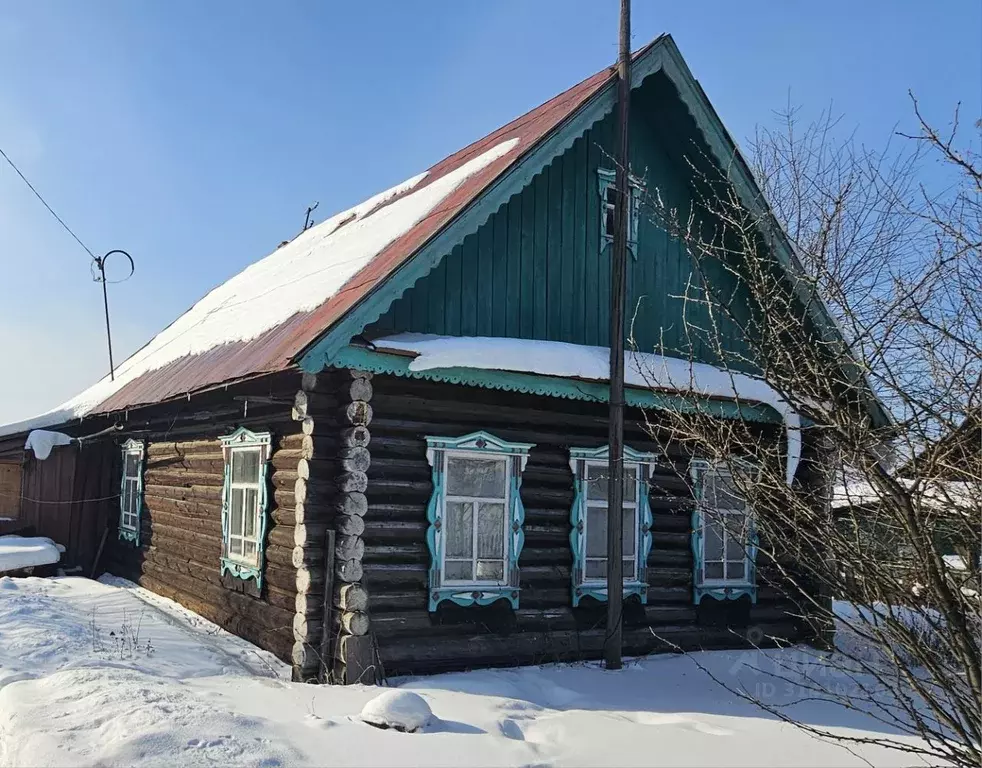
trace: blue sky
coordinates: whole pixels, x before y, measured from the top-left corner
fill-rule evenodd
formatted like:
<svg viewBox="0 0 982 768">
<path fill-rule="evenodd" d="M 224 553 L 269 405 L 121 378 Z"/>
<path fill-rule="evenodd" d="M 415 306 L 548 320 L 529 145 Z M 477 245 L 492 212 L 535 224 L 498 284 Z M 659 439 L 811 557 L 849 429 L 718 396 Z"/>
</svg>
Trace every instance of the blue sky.
<svg viewBox="0 0 982 768">
<path fill-rule="evenodd" d="M 318 221 L 408 177 L 615 60 L 617 0 L 392 0 L 388 2 L 160 2 L 37 0 L 0 6 L 0 144 L 93 251 L 126 248 L 137 260 L 136 276 L 110 293 L 116 359 L 123 359 L 213 287 L 300 230 L 306 205 L 319 200 Z M 742 142 L 790 98 L 813 113 L 831 104 L 862 141 L 880 145 L 895 127 L 912 125 L 907 90 L 917 93 L 928 116 L 943 123 L 959 100 L 968 126 L 982 112 L 982 5 L 976 0 L 825 0 L 819 3 L 742 0 L 738 3 L 635 0 L 634 47 L 669 31 L 735 138 Z M 4 164 L 0 170 L 0 424 L 53 407 L 104 375 L 107 367 L 100 287 L 91 281 L 88 258 Z"/>
</svg>

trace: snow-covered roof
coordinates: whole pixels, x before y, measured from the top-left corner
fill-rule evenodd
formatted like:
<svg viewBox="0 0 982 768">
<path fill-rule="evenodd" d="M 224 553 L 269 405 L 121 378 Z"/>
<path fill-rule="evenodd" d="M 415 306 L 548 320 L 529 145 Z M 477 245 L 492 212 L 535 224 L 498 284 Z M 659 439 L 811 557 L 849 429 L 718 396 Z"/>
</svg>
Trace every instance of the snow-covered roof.
<svg viewBox="0 0 982 768">
<path fill-rule="evenodd" d="M 615 79 L 614 67 L 608 67 L 416 176 L 318 224 L 216 288 L 117 368 L 115 380 L 103 379 L 74 398 L 37 417 L 0 427 L 0 436 L 65 424 L 90 414 L 107 413 L 178 397 L 224 383 L 289 368 L 305 349 L 448 224 L 531 149 Z M 652 49 L 664 36 L 635 53 L 637 57 Z"/>
<path fill-rule="evenodd" d="M 608 381 L 610 348 L 541 340 L 488 337 L 458 337 L 411 333 L 403 333 L 377 339 L 372 343 L 377 351 L 411 352 L 415 357 L 408 367 L 413 371 L 453 368 L 508 371 L 593 381 Z M 625 384 L 630 387 L 685 392 L 716 398 L 732 399 L 769 405 L 783 417 L 787 431 L 788 454 L 786 465 L 787 483 L 794 477 L 801 456 L 801 420 L 796 411 L 770 386 L 759 378 L 701 363 L 649 353 L 627 350 L 625 354 Z"/>
<path fill-rule="evenodd" d="M 909 491 L 915 491 L 917 500 L 925 507 L 942 512 L 950 512 L 977 513 L 982 507 L 982 484 L 973 482 L 896 478 L 897 482 Z M 834 485 L 832 492 L 831 507 L 838 508 L 875 504 L 881 500 L 881 495 L 870 481 L 863 479 L 851 479 Z"/>
<path fill-rule="evenodd" d="M 27 568 L 57 563 L 64 548 L 54 543 L 51 539 L 44 537 L 24 537 L 17 535 L 0 536 L 0 573 L 20 570 Z"/>
</svg>

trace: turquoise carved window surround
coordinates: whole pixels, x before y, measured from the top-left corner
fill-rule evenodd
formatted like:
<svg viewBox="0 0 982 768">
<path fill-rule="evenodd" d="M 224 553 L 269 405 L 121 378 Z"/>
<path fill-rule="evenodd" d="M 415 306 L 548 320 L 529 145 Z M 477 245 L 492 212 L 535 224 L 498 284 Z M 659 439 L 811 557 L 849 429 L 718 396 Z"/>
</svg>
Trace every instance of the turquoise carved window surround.
<svg viewBox="0 0 982 768">
<path fill-rule="evenodd" d="M 222 517 L 222 540 L 221 575 L 229 574 L 243 580 L 255 579 L 257 589 L 262 587 L 268 496 L 265 470 L 270 457 L 271 438 L 269 433 L 254 433 L 243 427 L 229 435 L 220 438 L 224 459 L 224 475 Z"/>
<path fill-rule="evenodd" d="M 689 467 L 694 486 L 696 505 L 692 513 L 692 549 L 694 557 L 694 602 L 698 605 L 706 595 L 718 600 L 737 599 L 746 594 L 754 604 L 757 599 L 755 562 L 758 542 L 751 509 L 736 484 L 727 463 L 696 460 Z M 748 473 L 754 469 L 748 465 Z"/>
<path fill-rule="evenodd" d="M 601 199 L 600 205 L 602 248 L 612 243 L 614 238 L 616 201 L 616 170 L 598 168 L 598 186 Z M 641 181 L 633 175 L 629 175 L 630 201 L 630 215 L 629 219 L 627 248 L 636 260 L 639 228 L 641 201 Z"/>
<path fill-rule="evenodd" d="M 449 600 L 461 606 L 484 605 L 503 599 L 518 609 L 520 586 L 518 562 L 524 542 L 524 509 L 520 494 L 521 477 L 533 444 L 506 442 L 482 430 L 459 438 L 426 436 L 428 462 L 432 469 L 433 490 L 427 509 L 428 528 L 426 538 L 431 557 L 429 576 L 429 610 L 434 612 L 442 601 Z"/>
<path fill-rule="evenodd" d="M 570 542 L 573 556 L 572 579 L 572 603 L 575 608 L 585 596 L 606 602 L 607 596 L 606 565 L 606 531 L 609 446 L 594 449 L 570 448 L 570 465 L 574 480 L 574 499 L 570 517 L 571 523 Z M 642 603 L 647 603 L 647 561 L 652 545 L 652 516 L 648 494 L 649 484 L 655 461 L 654 453 L 642 453 L 625 446 L 624 455 L 624 596 L 638 595 Z"/>
<path fill-rule="evenodd" d="M 130 541 L 139 547 L 140 541 L 140 523 L 143 499 L 143 482 L 144 442 L 128 439 L 122 446 L 122 471 L 120 493 L 120 513 L 118 527 L 118 539 Z"/>
</svg>

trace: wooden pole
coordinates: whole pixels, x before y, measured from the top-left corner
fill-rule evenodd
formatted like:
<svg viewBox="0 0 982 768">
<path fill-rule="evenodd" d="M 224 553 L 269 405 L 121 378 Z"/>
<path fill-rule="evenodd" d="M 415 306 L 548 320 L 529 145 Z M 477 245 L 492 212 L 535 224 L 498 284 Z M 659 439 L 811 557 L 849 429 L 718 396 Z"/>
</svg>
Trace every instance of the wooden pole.
<svg viewBox="0 0 982 768">
<path fill-rule="evenodd" d="M 606 669 L 620 669 L 622 665 L 623 543 L 623 436 L 624 406 L 624 345 L 627 237 L 630 213 L 629 164 L 629 144 L 630 54 L 630 0 L 621 0 L 620 12 L 618 76 L 618 144 L 616 158 L 616 188 L 615 229 L 611 263 L 610 372 L 608 504 L 607 533 L 607 585 L 608 589 L 607 624 L 603 653 Z"/>
</svg>

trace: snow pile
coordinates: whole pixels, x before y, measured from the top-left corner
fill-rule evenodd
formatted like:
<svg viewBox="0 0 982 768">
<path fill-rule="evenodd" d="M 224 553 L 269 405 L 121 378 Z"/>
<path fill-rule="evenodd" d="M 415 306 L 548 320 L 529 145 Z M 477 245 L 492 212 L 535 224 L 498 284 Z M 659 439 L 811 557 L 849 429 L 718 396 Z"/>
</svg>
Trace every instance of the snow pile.
<svg viewBox="0 0 982 768">
<path fill-rule="evenodd" d="M 30 432 L 25 443 L 25 450 L 33 450 L 35 457 L 39 460 L 46 460 L 55 446 L 63 446 L 71 444 L 72 438 L 62 433 L 38 429 Z"/>
<path fill-rule="evenodd" d="M 65 550 L 47 537 L 23 537 L 16 535 L 5 535 L 0 537 L 0 573 L 57 563 L 60 559 L 60 553 Z"/>
<path fill-rule="evenodd" d="M 254 339 L 297 313 L 314 310 L 340 291 L 344 284 L 388 246 L 433 212 L 454 190 L 472 176 L 515 149 L 519 142 L 517 138 L 500 143 L 454 170 L 413 192 L 427 177 L 424 173 L 318 224 L 216 288 L 116 369 L 114 381 L 107 377 L 54 410 L 33 419 L 0 427 L 0 435 L 63 423 L 84 416 L 116 392 L 140 376 L 183 357 L 199 354 L 223 344 Z"/>
<path fill-rule="evenodd" d="M 434 715 L 415 735 L 366 725 L 359 714 L 377 707 L 393 714 L 379 688 L 362 686 L 313 686 L 288 682 L 288 667 L 173 603 L 118 579 L 0 579 L 0 766 L 215 766 L 420 766 L 614 765 L 733 766 L 896 766 L 910 764 L 910 756 L 869 744 L 842 747 L 819 740 L 785 724 L 716 684 L 711 677 L 762 696 L 789 716 L 832 731 L 871 739 L 895 736 L 873 718 L 795 690 L 791 669 L 822 676 L 826 685 L 834 671 L 816 664 L 813 655 L 794 651 L 697 653 L 691 657 L 664 655 L 629 663 L 616 673 L 592 664 L 558 665 L 509 670 L 489 670 L 392 681 L 394 694 L 411 692 L 425 698 Z"/>
<path fill-rule="evenodd" d="M 408 368 L 413 371 L 449 368 L 468 368 L 486 370 L 499 370 L 595 381 L 607 381 L 609 377 L 609 348 L 550 341 L 485 337 L 450 337 L 412 333 L 403 333 L 376 339 L 374 343 L 376 349 L 412 352 L 417 355 Z M 785 478 L 790 486 L 800 461 L 801 451 L 801 420 L 796 411 L 771 387 L 761 379 L 709 365 L 655 354 L 625 351 L 625 385 L 631 387 L 677 391 L 712 397 L 732 399 L 769 405 L 783 417 L 786 426 L 788 449 Z"/>
<path fill-rule="evenodd" d="M 369 701 L 362 710 L 360 716 L 364 722 L 382 728 L 392 728 L 399 731 L 412 733 L 428 725 L 433 720 L 433 714 L 429 706 L 422 697 L 409 691 L 397 690 L 388 690 Z"/>
</svg>

